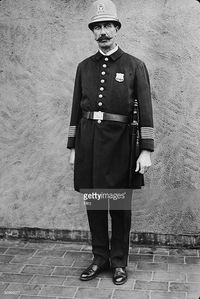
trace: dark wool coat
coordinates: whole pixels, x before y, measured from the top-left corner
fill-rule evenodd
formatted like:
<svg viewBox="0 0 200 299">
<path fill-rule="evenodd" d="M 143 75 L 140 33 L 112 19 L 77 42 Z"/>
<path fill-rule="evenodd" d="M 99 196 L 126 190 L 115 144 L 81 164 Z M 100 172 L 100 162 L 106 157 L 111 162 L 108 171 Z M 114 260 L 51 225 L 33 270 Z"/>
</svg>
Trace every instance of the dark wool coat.
<svg viewBox="0 0 200 299">
<path fill-rule="evenodd" d="M 140 150 L 145 150 L 154 151 L 152 105 L 151 101 L 149 77 L 145 64 L 140 60 L 124 52 L 119 48 L 117 51 L 109 56 L 104 56 L 99 52 L 83 61 L 78 65 L 75 82 L 70 124 L 67 148 L 71 149 L 75 147 L 74 186 L 75 190 L 94 188 L 128 188 L 128 183 L 130 156 L 130 125 L 122 122 L 104 120 L 100 121 L 94 120 L 89 120 L 82 117 L 82 111 L 98 111 L 129 116 L 133 110 L 134 99 L 138 100 L 139 107 L 140 129 Z"/>
</svg>

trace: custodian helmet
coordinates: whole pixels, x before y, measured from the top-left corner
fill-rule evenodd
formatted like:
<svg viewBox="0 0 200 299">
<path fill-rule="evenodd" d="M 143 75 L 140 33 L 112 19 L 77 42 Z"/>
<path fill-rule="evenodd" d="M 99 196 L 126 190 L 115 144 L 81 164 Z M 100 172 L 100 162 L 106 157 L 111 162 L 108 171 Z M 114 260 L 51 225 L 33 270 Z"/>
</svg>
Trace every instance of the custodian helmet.
<svg viewBox="0 0 200 299">
<path fill-rule="evenodd" d="M 110 0 L 96 0 L 92 5 L 90 11 L 90 18 L 88 26 L 91 30 L 95 24 L 96 23 L 106 21 L 111 21 L 116 24 L 119 28 L 120 29 L 121 28 L 121 24 L 117 16 L 117 12 L 115 4 Z"/>
</svg>

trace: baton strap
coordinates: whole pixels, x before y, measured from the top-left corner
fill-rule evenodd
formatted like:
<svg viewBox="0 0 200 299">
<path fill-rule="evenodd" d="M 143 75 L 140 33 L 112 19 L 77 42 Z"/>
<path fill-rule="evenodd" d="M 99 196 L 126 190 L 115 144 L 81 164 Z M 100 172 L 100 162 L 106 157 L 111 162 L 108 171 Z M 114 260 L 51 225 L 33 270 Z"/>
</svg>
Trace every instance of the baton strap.
<svg viewBox="0 0 200 299">
<path fill-rule="evenodd" d="M 100 111 L 91 111 L 93 112 L 87 111 L 83 111 L 82 116 L 87 119 L 98 120 L 103 120 L 114 121 L 126 123 L 130 123 L 130 117 L 128 116 L 116 114 L 113 114 Z"/>
</svg>

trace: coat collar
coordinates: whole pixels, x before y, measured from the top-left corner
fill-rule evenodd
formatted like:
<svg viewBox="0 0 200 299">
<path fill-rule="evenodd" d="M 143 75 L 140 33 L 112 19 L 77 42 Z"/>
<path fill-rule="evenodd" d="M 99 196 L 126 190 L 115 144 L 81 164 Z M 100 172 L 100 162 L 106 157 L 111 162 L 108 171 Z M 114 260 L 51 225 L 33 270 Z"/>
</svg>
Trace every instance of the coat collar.
<svg viewBox="0 0 200 299">
<path fill-rule="evenodd" d="M 112 54 L 108 56 L 109 57 L 114 61 L 121 57 L 121 55 L 124 53 L 119 47 L 118 50 Z M 102 55 L 99 51 L 94 55 L 92 57 L 93 60 L 97 60 L 97 61 L 101 59 L 102 57 L 106 57 L 107 56 Z"/>
</svg>

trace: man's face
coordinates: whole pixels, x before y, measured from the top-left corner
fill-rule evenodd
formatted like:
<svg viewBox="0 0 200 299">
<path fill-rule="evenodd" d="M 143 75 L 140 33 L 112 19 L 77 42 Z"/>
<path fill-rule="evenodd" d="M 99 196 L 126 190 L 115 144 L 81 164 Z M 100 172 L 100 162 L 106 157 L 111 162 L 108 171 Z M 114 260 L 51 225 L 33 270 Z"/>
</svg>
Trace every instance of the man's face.
<svg viewBox="0 0 200 299">
<path fill-rule="evenodd" d="M 93 28 L 93 31 L 94 37 L 98 44 L 100 49 L 104 50 L 108 50 L 106 51 L 113 49 L 115 46 L 115 41 L 118 29 L 117 25 L 116 27 L 112 22 L 108 22 L 108 21 L 106 22 L 100 22 L 96 24 Z"/>
</svg>

